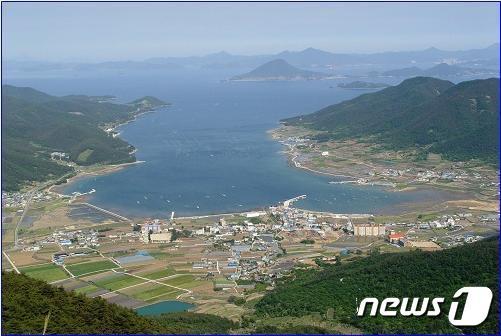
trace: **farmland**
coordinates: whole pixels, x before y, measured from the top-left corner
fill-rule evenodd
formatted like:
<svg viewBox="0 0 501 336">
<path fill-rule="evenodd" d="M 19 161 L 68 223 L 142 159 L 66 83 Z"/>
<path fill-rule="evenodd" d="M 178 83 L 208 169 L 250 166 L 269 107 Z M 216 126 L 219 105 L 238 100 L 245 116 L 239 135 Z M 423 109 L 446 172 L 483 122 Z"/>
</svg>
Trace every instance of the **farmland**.
<svg viewBox="0 0 501 336">
<path fill-rule="evenodd" d="M 49 282 L 57 281 L 63 279 L 68 278 L 68 274 L 60 267 L 51 263 L 49 264 L 44 264 L 24 267 L 20 269 L 21 272 L 31 277 Z"/>
<path fill-rule="evenodd" d="M 117 268 L 120 267 L 109 260 L 101 260 L 103 261 L 85 262 L 76 264 L 68 265 L 67 268 L 73 275 L 78 276 L 91 273 L 96 272 Z"/>
</svg>

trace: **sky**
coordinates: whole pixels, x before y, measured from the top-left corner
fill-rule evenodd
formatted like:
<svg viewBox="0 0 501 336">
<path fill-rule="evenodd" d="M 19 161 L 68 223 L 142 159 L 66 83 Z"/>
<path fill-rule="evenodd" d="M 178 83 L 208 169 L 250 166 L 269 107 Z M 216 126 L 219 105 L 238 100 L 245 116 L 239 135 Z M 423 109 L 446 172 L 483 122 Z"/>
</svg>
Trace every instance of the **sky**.
<svg viewBox="0 0 501 336">
<path fill-rule="evenodd" d="M 224 50 L 230 53 L 248 55 L 276 53 L 285 50 L 300 50 L 311 47 L 333 52 L 362 53 L 427 49 L 432 46 L 447 50 L 482 48 L 499 41 L 499 5 L 495 3 L 54 3 L 8 3 L 2 2 L 2 50 L 4 59 L 13 60 L 68 61 L 138 60 L 154 57 L 203 55 Z"/>
</svg>

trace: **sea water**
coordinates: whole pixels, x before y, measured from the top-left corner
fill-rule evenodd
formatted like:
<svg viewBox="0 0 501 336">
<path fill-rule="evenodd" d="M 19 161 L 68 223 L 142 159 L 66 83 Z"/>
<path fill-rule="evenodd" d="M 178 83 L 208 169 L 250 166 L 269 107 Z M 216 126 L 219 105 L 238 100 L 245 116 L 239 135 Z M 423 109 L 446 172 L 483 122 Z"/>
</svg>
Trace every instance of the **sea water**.
<svg viewBox="0 0 501 336">
<path fill-rule="evenodd" d="M 313 112 L 324 107 L 370 91 L 348 90 L 337 87 L 338 80 L 312 81 L 240 82 L 221 81 L 231 74 L 198 73 L 178 74 L 126 74 L 120 73 L 72 78 L 47 78 L 10 80 L 9 84 L 31 86 L 51 94 L 62 95 L 67 94 L 116 95 L 123 103 L 145 95 L 151 95 L 173 104 L 167 108 L 162 108 L 120 128 L 120 136 L 137 148 L 136 158 L 144 162 L 110 174 L 81 178 L 64 187 L 64 193 L 97 191 L 90 195 L 90 202 L 101 207 L 116 211 L 126 216 L 138 217 L 169 216 L 173 210 L 179 216 L 238 212 L 262 208 L 305 193 L 307 198 L 295 204 L 304 208 L 341 213 L 377 213 L 391 211 L 411 202 L 443 198 L 444 194 L 438 191 L 392 192 L 376 186 L 362 186 L 350 184 L 329 184 L 333 177 L 312 173 L 289 166 L 281 144 L 269 137 L 268 131 L 279 126 L 280 119 Z"/>
</svg>

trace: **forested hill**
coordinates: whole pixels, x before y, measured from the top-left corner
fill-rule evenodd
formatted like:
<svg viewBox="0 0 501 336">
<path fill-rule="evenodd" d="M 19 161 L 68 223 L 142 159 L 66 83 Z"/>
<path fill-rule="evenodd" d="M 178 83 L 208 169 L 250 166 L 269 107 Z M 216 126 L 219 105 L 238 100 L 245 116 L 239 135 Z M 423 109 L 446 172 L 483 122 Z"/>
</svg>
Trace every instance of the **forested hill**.
<svg viewBox="0 0 501 336">
<path fill-rule="evenodd" d="M 204 334 L 227 333 L 230 329 L 238 327 L 233 322 L 227 319 L 207 314 L 185 313 L 165 314 L 152 318 L 140 316 L 133 311 L 108 302 L 101 298 L 88 298 L 81 294 L 76 294 L 29 277 L 11 272 L 2 272 L 2 318 L 2 334 L 42 334 L 46 317 L 50 311 L 49 321 L 47 325 L 47 334 Z"/>
<path fill-rule="evenodd" d="M 44 181 L 72 171 L 70 167 L 51 160 L 50 152 L 63 152 L 69 154 L 69 160 L 80 165 L 88 165 L 96 163 L 121 163 L 134 161 L 133 147 L 119 138 L 102 130 L 104 124 L 123 122 L 131 119 L 137 114 L 153 108 L 162 102 L 152 97 L 144 97 L 141 104 L 119 104 L 108 102 L 109 97 L 75 96 L 55 97 L 31 88 L 26 88 L 4 85 L 2 89 L 2 185 L 5 190 L 15 190 L 28 181 Z"/>
<path fill-rule="evenodd" d="M 310 270 L 296 270 L 292 279 L 288 278 L 280 282 L 275 290 L 269 293 L 255 306 L 257 318 L 267 318 L 293 316 L 302 316 L 320 313 L 325 318 L 341 324 L 349 324 L 373 334 L 443 334 L 474 333 L 499 334 L 498 279 L 498 237 L 475 243 L 436 252 L 426 252 L 418 251 L 405 253 L 375 254 L 366 258 L 339 265 L 329 266 L 320 271 Z M 356 316 L 356 302 L 366 297 L 376 297 L 381 301 L 388 297 L 404 298 L 442 297 L 446 299 L 440 315 L 436 317 L 404 317 L 400 315 L 393 317 L 371 316 L 367 314 L 362 317 Z M 452 296 L 459 289 L 466 286 L 485 286 L 490 288 L 494 294 L 489 315 L 486 321 L 476 327 L 458 329 L 450 324 L 447 317 Z"/>
<path fill-rule="evenodd" d="M 455 85 L 451 82 L 428 77 L 416 77 L 404 81 L 400 84 L 374 93 L 369 93 L 325 108 L 312 114 L 283 120 L 286 124 L 300 125 L 327 132 L 320 137 L 325 139 L 375 136 L 375 140 L 385 143 L 395 148 L 418 146 L 425 152 L 439 153 L 452 160 L 480 159 L 497 164 L 499 156 L 499 78 L 463 82 Z"/>
</svg>

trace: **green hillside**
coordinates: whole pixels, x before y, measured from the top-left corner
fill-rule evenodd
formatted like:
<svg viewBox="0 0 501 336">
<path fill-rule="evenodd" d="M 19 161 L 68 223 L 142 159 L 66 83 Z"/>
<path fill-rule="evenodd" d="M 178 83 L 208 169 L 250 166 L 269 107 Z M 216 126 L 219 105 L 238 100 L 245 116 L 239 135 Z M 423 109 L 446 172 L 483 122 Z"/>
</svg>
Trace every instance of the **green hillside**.
<svg viewBox="0 0 501 336">
<path fill-rule="evenodd" d="M 495 334 L 499 331 L 498 319 L 499 310 L 498 301 L 498 237 L 468 245 L 435 252 L 427 252 L 417 251 L 408 253 L 376 254 L 366 258 L 333 266 L 328 266 L 320 271 L 310 270 L 297 270 L 292 277 L 281 281 L 275 290 L 266 295 L 255 307 L 257 318 L 301 316 L 319 313 L 325 315 L 329 309 L 332 315 L 330 319 L 339 323 L 348 324 L 371 333 L 459 333 L 484 333 Z M 439 317 L 403 317 L 399 315 L 394 317 L 369 316 L 357 317 L 355 311 L 357 302 L 366 297 L 376 297 L 381 300 L 387 297 L 446 297 L 446 302 Z M 490 313 L 486 321 L 477 327 L 460 329 L 451 325 L 447 318 L 448 306 L 455 291 L 466 286 L 487 286 L 493 291 L 494 295 Z"/>
<path fill-rule="evenodd" d="M 428 77 L 416 77 L 404 81 L 400 84 L 374 93 L 369 93 L 341 103 L 327 107 L 312 114 L 283 120 L 287 124 L 300 125 L 327 132 L 319 138 L 325 139 L 367 137 L 372 135 L 376 141 L 383 142 L 394 148 L 420 147 L 425 152 L 440 153 L 453 160 L 466 160 L 478 158 L 491 163 L 497 163 L 499 147 L 498 141 L 499 131 L 499 79 L 495 78 L 463 82 L 455 85 L 451 82 Z"/>
<path fill-rule="evenodd" d="M 43 181 L 70 172 L 72 168 L 50 160 L 50 152 L 65 152 L 69 155 L 70 160 L 80 165 L 103 164 L 131 162 L 136 159 L 132 153 L 134 148 L 126 142 L 105 132 L 100 126 L 105 124 L 122 122 L 132 119 L 135 114 L 143 112 L 156 106 L 135 106 L 111 103 L 96 99 L 100 97 L 76 96 L 55 97 L 33 89 L 3 85 L 2 90 L 2 151 L 2 182 L 4 190 L 15 190 L 28 181 Z"/>
<path fill-rule="evenodd" d="M 44 282 L 10 272 L 2 272 L 2 333 L 7 334 L 42 334 L 45 318 L 50 310 L 50 316 L 47 329 L 47 334 L 184 334 L 203 334 L 226 333 L 237 326 L 227 319 L 207 314 L 186 313 L 164 314 L 154 318 L 140 316 L 133 311 L 108 302 L 101 298 L 88 298 L 81 294 L 76 294 L 48 284 Z"/>
</svg>

